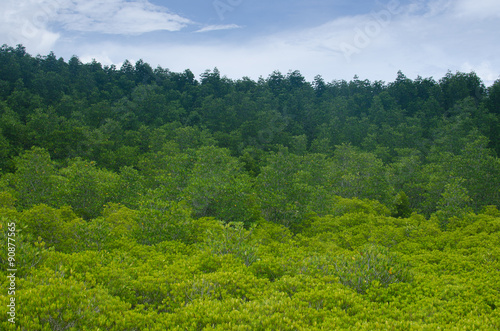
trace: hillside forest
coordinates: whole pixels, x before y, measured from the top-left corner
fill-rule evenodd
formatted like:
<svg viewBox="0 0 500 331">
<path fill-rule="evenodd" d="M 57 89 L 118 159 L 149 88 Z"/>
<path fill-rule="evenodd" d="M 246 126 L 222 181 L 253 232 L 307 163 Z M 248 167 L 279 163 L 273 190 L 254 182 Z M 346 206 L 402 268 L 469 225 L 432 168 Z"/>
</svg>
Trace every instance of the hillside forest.
<svg viewBox="0 0 500 331">
<path fill-rule="evenodd" d="M 0 196 L 1 330 L 499 330 L 500 325 L 500 79 L 487 87 L 475 73 L 449 72 L 442 78 L 407 78 L 400 70 L 392 83 L 354 79 L 327 81 L 318 75 L 309 83 L 299 71 L 271 72 L 268 77 L 229 79 L 215 67 L 196 77 L 189 69 L 178 73 L 140 61 L 107 66 L 95 61 L 83 64 L 76 55 L 67 61 L 54 54 L 31 56 L 21 44 L 15 47 L 4 45 L 0 49 Z"/>
</svg>

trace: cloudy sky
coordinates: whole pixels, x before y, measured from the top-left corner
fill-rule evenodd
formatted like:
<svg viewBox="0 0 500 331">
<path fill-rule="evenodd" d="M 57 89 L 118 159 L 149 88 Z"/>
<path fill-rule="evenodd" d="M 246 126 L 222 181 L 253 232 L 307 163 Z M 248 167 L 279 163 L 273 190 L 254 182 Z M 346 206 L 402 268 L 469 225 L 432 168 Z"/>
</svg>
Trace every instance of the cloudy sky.
<svg viewBox="0 0 500 331">
<path fill-rule="evenodd" d="M 178 72 L 190 69 L 197 75 L 216 66 L 228 78 L 238 79 L 245 76 L 255 79 L 266 77 L 276 69 L 285 74 L 291 70 L 298 70 L 310 81 L 318 74 L 326 80 L 342 79 L 351 80 L 355 74 L 362 79 L 393 81 L 399 69 L 412 80 L 418 76 L 440 78 L 449 70 L 466 72 L 475 71 L 487 85 L 500 78 L 500 0 L 217 0 L 0 0 L 2 7 L 0 25 L 0 44 L 24 44 L 29 53 L 45 55 L 51 51 L 67 60 L 75 54 L 85 63 L 95 59 L 105 65 L 116 64 L 119 68 L 126 58 L 133 62 L 142 59 L 153 67 L 160 66 Z"/>
</svg>

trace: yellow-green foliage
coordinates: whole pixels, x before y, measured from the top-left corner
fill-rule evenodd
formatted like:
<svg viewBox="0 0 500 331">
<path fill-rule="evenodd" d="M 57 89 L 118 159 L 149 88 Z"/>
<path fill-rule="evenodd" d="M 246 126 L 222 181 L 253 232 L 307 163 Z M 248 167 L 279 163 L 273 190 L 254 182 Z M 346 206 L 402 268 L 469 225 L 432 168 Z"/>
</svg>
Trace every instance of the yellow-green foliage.
<svg viewBox="0 0 500 331">
<path fill-rule="evenodd" d="M 193 218 L 188 206 L 182 203 L 147 201 L 136 211 L 117 204 L 106 204 L 102 216 L 83 222 L 69 207 L 55 208 L 40 204 L 18 213 L 8 194 L 2 194 L 3 206 L 0 210 L 2 238 L 6 240 L 7 222 L 17 222 L 19 270 L 16 286 L 16 325 L 1 319 L 0 329 L 5 330 L 387 330 L 498 330 L 500 326 L 500 214 L 495 207 L 487 207 L 483 213 L 450 218 L 446 231 L 440 227 L 440 220 L 414 214 L 407 218 L 391 218 L 389 210 L 379 203 L 365 200 L 338 198 L 331 215 L 312 218 L 310 226 L 301 233 L 293 235 L 286 227 L 262 220 L 247 229 L 240 223 L 224 223 L 212 218 Z M 0 305 L 6 308 L 9 298 L 4 290 L 0 297 Z M 6 274 L 2 270 L 2 288 L 8 288 Z M 5 264 L 6 254 L 2 251 L 1 260 Z"/>
</svg>

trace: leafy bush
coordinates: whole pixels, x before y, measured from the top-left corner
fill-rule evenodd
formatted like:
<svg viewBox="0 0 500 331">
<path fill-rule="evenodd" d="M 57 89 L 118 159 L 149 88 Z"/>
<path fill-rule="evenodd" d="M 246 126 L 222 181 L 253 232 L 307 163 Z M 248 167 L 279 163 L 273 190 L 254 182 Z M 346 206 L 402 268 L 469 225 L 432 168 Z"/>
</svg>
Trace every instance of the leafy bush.
<svg viewBox="0 0 500 331">
<path fill-rule="evenodd" d="M 206 241 L 202 245 L 214 254 L 223 255 L 228 254 L 232 254 L 242 260 L 245 265 L 249 266 L 257 260 L 258 252 L 256 244 L 252 242 L 252 236 L 255 226 L 253 226 L 248 230 L 246 230 L 241 222 L 232 222 L 225 224 L 220 221 L 220 227 L 213 230 L 208 230 Z"/>
<path fill-rule="evenodd" d="M 386 287 L 392 283 L 407 282 L 412 282 L 412 276 L 409 265 L 400 259 L 396 254 L 392 253 L 385 247 L 374 245 L 370 245 L 364 247 L 355 254 L 339 257 L 335 265 L 336 273 L 341 283 L 354 289 L 359 293 L 364 294 L 369 287 L 375 282 L 378 282 L 381 286 Z"/>
</svg>

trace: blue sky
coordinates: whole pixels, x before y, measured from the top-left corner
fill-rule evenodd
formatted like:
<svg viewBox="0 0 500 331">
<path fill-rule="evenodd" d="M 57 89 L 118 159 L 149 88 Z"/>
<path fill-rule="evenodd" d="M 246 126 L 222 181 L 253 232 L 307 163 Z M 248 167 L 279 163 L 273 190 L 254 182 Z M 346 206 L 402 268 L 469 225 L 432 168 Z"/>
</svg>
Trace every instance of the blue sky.
<svg viewBox="0 0 500 331">
<path fill-rule="evenodd" d="M 3 19 L 0 23 L 0 44 L 23 44 L 31 54 L 45 55 L 51 51 L 67 60 L 75 54 L 85 63 L 95 59 L 105 65 L 116 64 L 119 68 L 126 58 L 132 62 L 142 59 L 153 67 L 160 66 L 178 72 L 189 68 L 197 75 L 216 66 L 228 78 L 238 79 L 246 76 L 254 79 L 265 78 L 276 69 L 285 74 L 290 70 L 298 70 L 310 81 L 318 74 L 326 80 L 343 79 L 350 80 L 356 74 L 362 79 L 393 81 L 399 69 L 412 80 L 418 76 L 440 78 L 448 71 L 475 71 L 487 85 L 500 78 L 500 7 L 499 0 L 364 0 L 360 1 L 326 0 L 117 0 L 2 0 Z"/>
</svg>

